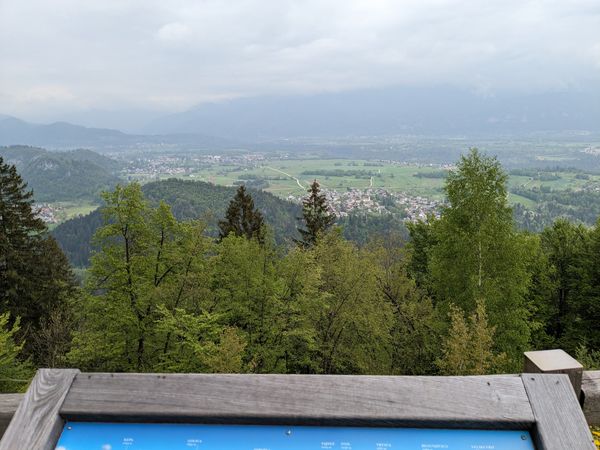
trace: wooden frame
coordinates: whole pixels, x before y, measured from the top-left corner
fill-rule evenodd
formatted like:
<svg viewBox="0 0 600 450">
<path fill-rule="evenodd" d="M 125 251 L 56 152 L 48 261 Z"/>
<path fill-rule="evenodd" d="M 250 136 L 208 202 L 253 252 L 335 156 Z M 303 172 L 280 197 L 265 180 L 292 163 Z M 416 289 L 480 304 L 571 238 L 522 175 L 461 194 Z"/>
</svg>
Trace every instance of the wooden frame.
<svg viewBox="0 0 600 450">
<path fill-rule="evenodd" d="M 57 370 L 42 369 L 38 372 L 0 443 L 0 450 L 50 450 L 54 448 L 65 420 L 135 422 L 316 425 L 530 430 L 538 450 L 595 449 L 591 435 L 567 375 L 530 374 L 518 376 L 445 377 L 335 376 L 301 375 L 134 374 L 81 373 L 73 369 Z"/>
</svg>

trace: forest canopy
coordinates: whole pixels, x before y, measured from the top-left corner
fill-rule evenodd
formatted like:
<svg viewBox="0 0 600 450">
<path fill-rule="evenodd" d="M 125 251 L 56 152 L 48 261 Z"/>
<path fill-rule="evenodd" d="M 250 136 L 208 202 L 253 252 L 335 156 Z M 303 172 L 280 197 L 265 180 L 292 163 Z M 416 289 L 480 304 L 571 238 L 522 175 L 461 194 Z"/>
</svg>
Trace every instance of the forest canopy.
<svg viewBox="0 0 600 450">
<path fill-rule="evenodd" d="M 462 374 L 509 373 L 521 370 L 522 351 L 558 347 L 592 362 L 600 349 L 600 308 L 600 226 L 587 227 L 559 219 L 538 234 L 518 231 L 508 202 L 507 175 L 497 160 L 474 149 L 462 156 L 444 182 L 447 202 L 440 215 L 410 225 L 408 238 L 402 228 L 384 238 L 362 239 L 360 244 L 346 239 L 340 221 L 331 216 L 315 182 L 295 220 L 289 239 L 279 240 L 268 209 L 256 210 L 254 204 L 255 191 L 246 190 L 220 204 L 221 234 L 217 239 L 204 218 L 183 218 L 176 211 L 184 205 L 170 206 L 155 196 L 159 183 L 146 190 L 137 184 L 120 185 L 102 195 L 104 203 L 90 247 L 94 249 L 82 286 L 76 285 L 65 257 L 31 210 L 31 196 L 14 167 L 0 162 L 0 249 L 0 281 L 3 293 L 0 299 L 0 390 L 14 390 L 24 386 L 34 367 L 77 367 L 86 371 L 371 374 Z M 31 282 L 29 275 L 61 283 Z M 9 215 L 16 208 L 22 213 Z"/>
</svg>

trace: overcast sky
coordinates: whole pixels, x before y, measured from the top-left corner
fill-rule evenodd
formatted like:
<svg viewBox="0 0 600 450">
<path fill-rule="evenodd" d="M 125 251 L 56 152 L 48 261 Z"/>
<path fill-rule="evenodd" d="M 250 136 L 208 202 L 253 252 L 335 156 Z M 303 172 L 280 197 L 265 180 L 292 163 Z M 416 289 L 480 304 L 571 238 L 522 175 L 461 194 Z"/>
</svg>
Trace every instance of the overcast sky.
<svg viewBox="0 0 600 450">
<path fill-rule="evenodd" d="M 374 87 L 448 84 L 468 88 L 487 96 L 503 91 L 586 90 L 600 88 L 600 0 L 477 0 L 471 1 L 449 0 L 197 0 L 193 1 L 145 0 L 0 0 L 0 112 L 32 120 L 47 120 L 86 110 L 143 110 L 166 113 L 183 110 L 205 101 L 266 94 L 300 94 Z"/>
</svg>

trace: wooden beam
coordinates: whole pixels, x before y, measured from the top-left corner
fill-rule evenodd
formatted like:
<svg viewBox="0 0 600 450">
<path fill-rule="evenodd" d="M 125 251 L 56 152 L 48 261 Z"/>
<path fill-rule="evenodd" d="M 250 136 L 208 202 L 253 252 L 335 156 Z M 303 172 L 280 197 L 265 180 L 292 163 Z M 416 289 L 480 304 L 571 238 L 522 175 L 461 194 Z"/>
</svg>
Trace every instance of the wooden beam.
<svg viewBox="0 0 600 450">
<path fill-rule="evenodd" d="M 24 394 L 0 394 L 0 438 L 2 437 L 20 403 L 24 396 Z"/>
<path fill-rule="evenodd" d="M 362 426 L 420 426 L 464 428 L 530 429 L 535 421 L 521 378 L 517 376 L 447 377 L 278 375 L 155 374 L 116 374 L 82 373 L 76 377 L 59 413 L 67 419 L 132 421 L 141 420 L 159 422 L 219 423 L 304 424 Z"/>
<path fill-rule="evenodd" d="M 62 430 L 63 422 L 59 414 L 59 410 L 75 376 L 80 371 L 73 369 L 40 369 L 35 376 L 14 415 L 0 442 L 0 450 L 15 450 L 19 449 L 36 450 L 53 450 Z"/>
<path fill-rule="evenodd" d="M 564 374 L 568 375 L 574 390 L 576 397 L 579 398 L 581 390 L 583 367 L 579 362 L 570 355 L 561 349 L 555 349 L 553 350 L 532 351 L 524 353 L 524 373 L 543 373 Z"/>
<path fill-rule="evenodd" d="M 522 374 L 522 378 L 535 418 L 536 424 L 532 433 L 538 450 L 564 450 L 568 449 L 587 450 L 596 450 L 592 436 L 567 374 Z"/>
<path fill-rule="evenodd" d="M 581 398 L 584 412 L 587 421 L 590 426 L 600 426 L 600 371 L 585 371 L 582 380 L 582 391 Z"/>
</svg>

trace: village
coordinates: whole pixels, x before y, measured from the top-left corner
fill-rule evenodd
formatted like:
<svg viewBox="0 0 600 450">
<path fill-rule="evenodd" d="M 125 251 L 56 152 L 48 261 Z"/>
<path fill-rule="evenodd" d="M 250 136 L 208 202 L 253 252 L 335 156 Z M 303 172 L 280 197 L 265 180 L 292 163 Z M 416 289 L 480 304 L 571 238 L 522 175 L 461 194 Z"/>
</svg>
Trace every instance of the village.
<svg viewBox="0 0 600 450">
<path fill-rule="evenodd" d="M 335 190 L 323 189 L 332 212 L 337 217 L 346 217 L 352 214 L 398 214 L 407 221 L 414 222 L 420 220 L 424 220 L 431 215 L 439 217 L 441 202 L 421 196 L 412 196 L 402 192 L 392 192 L 382 188 L 374 188 L 360 189 L 350 188 L 342 192 Z M 287 200 L 300 202 L 303 198 L 290 195 Z"/>
</svg>

